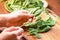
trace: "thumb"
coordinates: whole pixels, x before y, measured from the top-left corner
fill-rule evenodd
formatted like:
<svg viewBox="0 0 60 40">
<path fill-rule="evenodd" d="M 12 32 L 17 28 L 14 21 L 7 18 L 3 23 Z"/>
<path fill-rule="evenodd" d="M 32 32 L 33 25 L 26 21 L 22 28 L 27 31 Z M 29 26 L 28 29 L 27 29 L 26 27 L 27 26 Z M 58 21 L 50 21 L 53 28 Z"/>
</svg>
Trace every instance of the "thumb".
<svg viewBox="0 0 60 40">
<path fill-rule="evenodd" d="M 16 34 L 18 36 L 22 35 L 24 31 L 22 28 L 18 28 L 20 29 L 10 32 L 13 34 Z"/>
</svg>

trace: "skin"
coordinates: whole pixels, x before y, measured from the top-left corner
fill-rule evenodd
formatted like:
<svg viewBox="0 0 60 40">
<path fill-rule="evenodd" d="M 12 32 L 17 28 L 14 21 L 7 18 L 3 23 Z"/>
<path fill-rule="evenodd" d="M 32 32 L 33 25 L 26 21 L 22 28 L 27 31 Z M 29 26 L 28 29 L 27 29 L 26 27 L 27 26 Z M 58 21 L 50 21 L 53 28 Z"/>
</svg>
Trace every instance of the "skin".
<svg viewBox="0 0 60 40">
<path fill-rule="evenodd" d="M 22 28 L 18 27 L 9 27 L 11 28 L 7 28 L 3 30 L 3 31 L 0 35 L 0 40 L 20 40 L 22 38 L 24 30 Z"/>
<path fill-rule="evenodd" d="M 6 27 L 13 26 L 19 26 L 23 24 L 25 22 L 29 20 L 27 19 L 33 18 L 33 15 L 31 14 L 27 14 L 29 13 L 25 10 L 17 10 L 19 11 L 15 11 L 9 14 L 0 14 L 0 25 L 1 27 L 5 27 L 6 25 Z"/>
<path fill-rule="evenodd" d="M 9 14 L 0 14 L 0 29 L 4 31 L 2 33 L 0 33 L 0 40 L 20 40 L 23 35 L 24 30 L 21 28 L 19 26 L 22 25 L 24 22 L 28 21 L 28 19 L 33 18 L 33 15 L 30 14 L 28 14 L 28 12 L 24 10 L 18 10 L 18 11 L 13 12 Z M 10 27 L 10 28 L 4 28 L 4 27 Z M 11 27 L 11 26 L 14 26 L 14 27 Z M 2 29 L 1 27 L 3 27 Z M 18 27 L 17 26 L 18 26 Z M 4 30 L 3 29 L 4 29 Z"/>
<path fill-rule="evenodd" d="M 26 22 L 27 20 L 33 17 L 33 15 L 30 14 L 28 14 L 28 12 L 24 10 L 18 10 L 18 11 L 16 11 L 9 14 L 0 14 L 0 27 L 2 26 L 3 28 L 0 28 L 1 30 L 4 29 L 2 33 L 0 33 L 0 40 L 20 40 L 22 37 L 23 36 L 23 32 L 25 31 L 22 28 L 19 27 L 19 25 L 22 25 L 23 23 Z M 8 27 L 9 26 L 10 28 L 4 28 L 4 27 Z M 14 27 L 11 27 L 11 26 L 14 26 Z M 15 26 L 16 26 L 16 27 Z M 17 26 L 18 26 L 18 27 Z"/>
</svg>

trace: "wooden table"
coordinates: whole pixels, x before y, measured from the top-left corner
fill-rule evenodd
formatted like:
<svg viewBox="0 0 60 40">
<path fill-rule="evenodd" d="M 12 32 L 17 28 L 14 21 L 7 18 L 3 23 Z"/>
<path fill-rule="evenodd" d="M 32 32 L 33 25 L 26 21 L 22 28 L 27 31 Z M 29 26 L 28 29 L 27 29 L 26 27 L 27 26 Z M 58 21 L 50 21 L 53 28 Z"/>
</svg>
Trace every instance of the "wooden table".
<svg viewBox="0 0 60 40">
<path fill-rule="evenodd" d="M 25 36 L 28 38 L 26 39 L 33 40 L 60 40 L 60 20 L 56 19 L 56 23 L 54 27 L 51 28 L 51 30 L 45 33 L 41 33 L 41 39 L 38 39 L 34 37 L 30 36 Z M 4 2 L 0 3 L 0 14 L 5 13 L 9 13 L 5 10 L 4 6 Z"/>
<path fill-rule="evenodd" d="M 55 12 L 59 17 L 60 15 L 60 0 L 45 0 L 48 2 L 49 6 L 49 8 Z"/>
<path fill-rule="evenodd" d="M 4 7 L 4 2 L 0 2 L 0 14 L 4 13 L 3 14 L 9 13 L 8 12 Z"/>
</svg>

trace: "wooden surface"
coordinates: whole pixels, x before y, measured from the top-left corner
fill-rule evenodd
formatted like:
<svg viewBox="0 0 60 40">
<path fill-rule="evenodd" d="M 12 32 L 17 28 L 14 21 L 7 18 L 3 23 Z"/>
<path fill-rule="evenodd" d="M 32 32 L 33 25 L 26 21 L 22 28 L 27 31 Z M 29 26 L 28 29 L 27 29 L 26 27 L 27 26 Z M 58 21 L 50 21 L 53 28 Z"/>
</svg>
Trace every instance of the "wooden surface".
<svg viewBox="0 0 60 40">
<path fill-rule="evenodd" d="M 4 13 L 3 14 L 7 13 L 9 12 L 5 10 L 4 6 L 4 2 L 0 2 L 0 14 Z"/>
<path fill-rule="evenodd" d="M 60 16 L 60 0 L 45 0 L 48 2 L 49 6 L 50 9 L 53 10 L 56 14 Z"/>
<path fill-rule="evenodd" d="M 51 28 L 51 30 L 45 33 L 41 33 L 41 39 L 37 39 L 37 38 L 30 36 L 28 36 L 24 35 L 28 38 L 26 39 L 33 40 L 60 40 L 60 22 L 57 18 L 55 26 Z M 3 5 L 5 4 L 1 3 L 0 4 L 0 14 L 4 13 L 8 13 L 5 9 Z M 28 35 L 28 34 L 27 33 L 27 35 Z"/>
</svg>

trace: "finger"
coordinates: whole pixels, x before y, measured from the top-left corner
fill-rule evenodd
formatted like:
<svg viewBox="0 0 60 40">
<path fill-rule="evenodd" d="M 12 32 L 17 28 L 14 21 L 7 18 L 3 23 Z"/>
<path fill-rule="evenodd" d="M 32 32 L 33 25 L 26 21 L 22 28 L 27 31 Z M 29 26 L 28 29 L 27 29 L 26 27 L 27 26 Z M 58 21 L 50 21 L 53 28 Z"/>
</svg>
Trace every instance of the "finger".
<svg viewBox="0 0 60 40">
<path fill-rule="evenodd" d="M 19 36 L 24 33 L 24 31 L 21 27 L 18 31 L 17 29 L 17 35 Z"/>
<path fill-rule="evenodd" d="M 29 14 L 29 12 L 25 10 L 21 10 L 19 11 L 21 15 L 26 16 L 30 18 L 34 17 L 33 16 L 33 14 Z"/>
<path fill-rule="evenodd" d="M 7 28 L 3 31 L 11 32 L 19 29 L 21 27 L 17 27 L 11 26 L 13 27 Z"/>
<path fill-rule="evenodd" d="M 6 40 L 17 40 L 17 35 L 13 33 L 7 32 L 6 36 Z"/>
<path fill-rule="evenodd" d="M 20 10 L 20 13 L 25 14 L 27 14 L 29 12 L 25 10 Z"/>
<path fill-rule="evenodd" d="M 23 34 L 24 30 L 21 28 L 18 29 L 18 30 L 11 32 L 14 33 L 18 36 L 21 36 L 19 35 Z"/>
<path fill-rule="evenodd" d="M 33 18 L 34 17 L 33 14 L 22 14 L 26 17 L 29 18 Z"/>
<path fill-rule="evenodd" d="M 21 27 L 12 27 L 7 30 L 10 32 L 15 31 L 19 29 Z"/>
<path fill-rule="evenodd" d="M 13 13 L 17 15 L 18 13 L 18 15 L 23 14 L 27 14 L 29 12 L 25 10 L 18 10 L 11 13 L 12 14 Z"/>
<path fill-rule="evenodd" d="M 1 32 L 2 31 L 8 27 L 0 27 Z"/>
<path fill-rule="evenodd" d="M 19 40 L 21 40 L 24 35 L 22 34 L 23 35 L 17 36 L 17 38 Z"/>
</svg>

